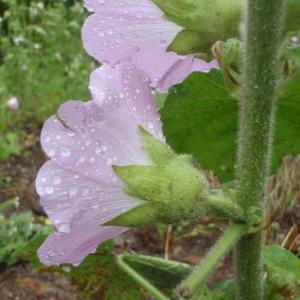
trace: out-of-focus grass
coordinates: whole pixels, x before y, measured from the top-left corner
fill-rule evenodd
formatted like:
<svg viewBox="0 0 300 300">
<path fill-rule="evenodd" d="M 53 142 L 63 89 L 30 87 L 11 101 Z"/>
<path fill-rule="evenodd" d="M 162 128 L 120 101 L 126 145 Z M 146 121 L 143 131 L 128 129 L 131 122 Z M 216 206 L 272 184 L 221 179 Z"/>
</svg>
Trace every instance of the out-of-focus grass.
<svg viewBox="0 0 300 300">
<path fill-rule="evenodd" d="M 0 0 L 0 133 L 25 126 L 32 121 L 40 123 L 56 111 L 60 103 L 70 99 L 84 100 L 89 98 L 87 87 L 90 71 L 96 67 L 95 63 L 83 50 L 80 34 L 82 25 L 87 15 L 81 1 L 66 1 L 60 0 L 54 1 L 28 0 L 24 1 L 10 0 Z M 18 98 L 21 106 L 19 111 L 12 111 L 5 106 L 6 101 L 13 96 Z"/>
</svg>

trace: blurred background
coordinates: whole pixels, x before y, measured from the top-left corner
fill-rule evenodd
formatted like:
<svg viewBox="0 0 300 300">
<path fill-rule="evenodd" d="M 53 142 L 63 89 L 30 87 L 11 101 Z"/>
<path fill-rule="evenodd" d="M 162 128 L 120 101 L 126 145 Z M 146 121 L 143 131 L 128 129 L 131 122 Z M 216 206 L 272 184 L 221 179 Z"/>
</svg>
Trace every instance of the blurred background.
<svg viewBox="0 0 300 300">
<path fill-rule="evenodd" d="M 80 0 L 0 0 L 0 296 L 0 300 L 73 299 L 94 299 L 119 300 L 150 299 L 145 292 L 117 269 L 113 261 L 113 251 L 132 251 L 176 259 L 192 264 L 199 263 L 205 254 L 220 234 L 225 224 L 219 221 L 205 218 L 198 224 L 192 226 L 186 222 L 174 228 L 163 226 L 154 226 L 144 229 L 134 230 L 101 247 L 96 254 L 91 256 L 79 267 L 68 266 L 47 268 L 39 264 L 36 254 L 36 250 L 43 240 L 53 229 L 40 207 L 34 186 L 34 180 L 38 170 L 46 159 L 39 145 L 39 137 L 41 126 L 46 119 L 55 112 L 60 104 L 69 99 L 80 100 L 89 100 L 87 87 L 90 72 L 98 65 L 83 50 L 80 34 L 81 28 L 87 14 Z M 300 158 L 296 156 L 287 156 L 278 172 L 270 179 L 269 190 L 271 196 L 277 200 L 284 197 L 289 204 L 287 209 L 282 211 L 279 219 L 268 232 L 266 238 L 281 243 L 295 253 L 300 253 L 299 240 L 300 213 L 299 209 L 300 189 Z M 221 265 L 212 281 L 232 278 L 231 253 L 228 257 Z M 208 170 L 207 175 L 212 186 L 219 187 L 221 182 Z M 14 105 L 17 99 L 20 105 Z"/>
</svg>

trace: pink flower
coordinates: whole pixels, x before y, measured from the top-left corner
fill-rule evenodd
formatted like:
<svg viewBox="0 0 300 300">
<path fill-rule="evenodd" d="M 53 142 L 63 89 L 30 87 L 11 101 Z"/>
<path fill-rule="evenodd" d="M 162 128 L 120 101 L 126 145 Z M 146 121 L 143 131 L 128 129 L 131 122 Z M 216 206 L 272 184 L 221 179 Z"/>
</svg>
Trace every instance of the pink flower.
<svg viewBox="0 0 300 300">
<path fill-rule="evenodd" d="M 15 97 L 13 97 L 7 101 L 7 106 L 13 110 L 18 110 L 20 106 L 19 103 L 18 99 Z"/>
<path fill-rule="evenodd" d="M 45 123 L 41 135 L 42 147 L 51 160 L 44 164 L 39 173 L 36 180 L 37 191 L 41 198 L 41 203 L 49 217 L 56 227 L 57 232 L 49 236 L 39 250 L 38 254 L 42 262 L 47 265 L 66 263 L 78 264 L 90 253 L 94 252 L 98 244 L 123 232 L 128 229 L 117 227 L 101 227 L 100 225 L 144 202 L 127 195 L 123 190 L 123 184 L 114 173 L 111 165 L 144 165 L 151 164 L 150 160 L 143 147 L 143 142 L 137 126 L 141 125 L 157 138 L 164 141 L 160 119 L 147 77 L 131 65 L 119 65 L 114 68 L 104 65 L 92 73 L 90 81 L 90 89 L 93 100 L 88 102 L 74 101 L 68 101 L 61 106 L 58 112 L 58 117 L 53 116 Z"/>
<path fill-rule="evenodd" d="M 213 68 L 218 67 L 218 63 L 214 60 L 208 63 L 191 55 L 185 56 L 180 56 L 173 52 L 166 52 L 167 48 L 182 29 L 181 27 L 167 20 L 161 10 L 150 0 L 85 0 L 85 5 L 89 11 L 94 12 L 87 20 L 84 25 L 82 33 L 84 46 L 89 54 L 101 62 L 107 62 L 112 65 L 129 60 L 131 60 L 137 67 L 146 72 L 151 79 L 153 85 L 162 91 L 166 91 L 173 85 L 181 82 L 190 74 L 195 71 L 208 72 Z"/>
</svg>

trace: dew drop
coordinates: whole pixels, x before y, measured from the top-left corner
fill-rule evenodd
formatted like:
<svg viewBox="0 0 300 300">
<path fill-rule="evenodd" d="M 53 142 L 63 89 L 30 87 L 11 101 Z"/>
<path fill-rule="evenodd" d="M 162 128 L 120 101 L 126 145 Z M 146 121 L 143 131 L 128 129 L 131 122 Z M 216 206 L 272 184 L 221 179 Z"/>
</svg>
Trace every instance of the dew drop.
<svg viewBox="0 0 300 300">
<path fill-rule="evenodd" d="M 153 129 L 154 128 L 154 124 L 150 121 L 148 123 L 147 121 L 147 126 L 149 129 Z"/>
<path fill-rule="evenodd" d="M 53 183 L 55 185 L 59 185 L 61 182 L 62 181 L 60 177 L 56 176 L 55 178 L 54 176 Z"/>
<path fill-rule="evenodd" d="M 46 188 L 45 186 L 45 193 L 49 195 L 53 194 L 54 190 L 55 189 L 51 186 L 47 186 Z"/>
<path fill-rule="evenodd" d="M 60 223 L 58 226 L 58 230 L 63 233 L 69 233 L 71 232 L 71 228 L 70 228 L 69 224 L 65 223 Z"/>
<path fill-rule="evenodd" d="M 48 154 L 50 156 L 48 157 L 53 157 L 56 153 L 57 152 L 53 149 L 51 149 Z"/>
<path fill-rule="evenodd" d="M 65 147 L 61 147 L 61 148 L 60 152 L 63 157 L 69 157 L 71 154 L 71 150 L 69 148 Z"/>
<path fill-rule="evenodd" d="M 78 191 L 76 187 L 70 187 L 68 193 L 70 197 L 71 195 L 71 197 L 76 195 Z"/>
<path fill-rule="evenodd" d="M 113 35 L 114 31 L 112 28 L 108 28 L 106 31 L 107 34 L 109 35 Z"/>
<path fill-rule="evenodd" d="M 51 136 L 45 135 L 43 139 L 44 141 L 48 143 L 49 141 L 50 143 L 51 138 L 49 137 Z"/>
</svg>

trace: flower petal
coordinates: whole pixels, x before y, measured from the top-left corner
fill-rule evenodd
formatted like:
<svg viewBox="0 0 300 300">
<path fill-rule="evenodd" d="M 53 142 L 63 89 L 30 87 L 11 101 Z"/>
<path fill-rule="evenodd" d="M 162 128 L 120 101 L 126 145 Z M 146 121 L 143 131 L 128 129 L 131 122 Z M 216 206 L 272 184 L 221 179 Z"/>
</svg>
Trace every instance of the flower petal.
<svg viewBox="0 0 300 300">
<path fill-rule="evenodd" d="M 67 169 L 82 175 L 93 180 L 107 184 L 114 184 L 116 178 L 111 167 L 112 164 L 122 165 L 139 164 L 146 164 L 150 161 L 142 148 L 142 142 L 135 119 L 129 114 L 122 111 L 115 111 L 107 112 L 100 107 L 93 101 L 88 102 L 70 101 L 63 104 L 59 110 L 59 115 L 62 121 L 53 116 L 45 122 L 41 135 L 41 140 L 42 146 L 47 155 L 60 165 Z"/>
<path fill-rule="evenodd" d="M 36 185 L 37 191 L 41 198 L 41 203 L 45 211 L 58 230 L 59 232 L 69 233 L 76 224 L 78 220 L 78 216 L 82 216 L 86 219 L 93 218 L 97 219 L 97 225 L 102 224 L 144 202 L 129 196 L 123 191 L 121 182 L 114 187 L 99 183 L 88 179 L 78 174 L 64 169 L 59 166 L 53 161 L 47 161 L 39 171 L 36 181 Z"/>
<path fill-rule="evenodd" d="M 102 242 L 110 239 L 118 235 L 127 230 L 126 228 L 116 227 L 100 227 L 95 219 L 88 220 L 84 219 L 78 219 L 75 225 L 70 233 L 55 232 L 49 236 L 38 250 L 38 255 L 42 263 L 49 265 L 69 263 L 76 265 L 80 264 L 87 255 L 95 252 L 98 245 Z"/>
<path fill-rule="evenodd" d="M 57 227 L 58 231 L 48 237 L 38 252 L 41 261 L 47 265 L 66 263 L 78 264 L 89 254 L 94 252 L 100 243 L 113 237 L 127 230 L 126 228 L 114 227 L 101 227 L 100 225 L 110 220 L 116 216 L 142 203 L 142 201 L 130 197 L 126 194 L 118 187 L 112 188 L 87 179 L 69 171 L 63 169 L 57 165 L 53 161 L 49 161 L 41 168 L 36 181 L 37 190 L 41 197 L 41 202 L 45 210 L 50 218 Z"/>
<path fill-rule="evenodd" d="M 182 29 L 175 24 L 166 20 L 163 15 L 162 11 L 149 0 L 138 1 L 134 0 L 121 1 L 117 0 L 106 0 L 104 4 L 100 4 L 96 1 L 86 1 L 86 6 L 94 8 L 95 12 L 85 22 L 82 32 L 83 42 L 87 52 L 101 62 L 108 62 L 113 65 L 129 60 L 133 60 L 138 67 L 149 75 L 154 85 L 157 83 L 164 74 L 178 59 L 178 54 L 171 52 L 166 52 L 167 48 Z"/>
<path fill-rule="evenodd" d="M 218 64 L 217 60 L 213 60 L 210 62 L 206 62 L 203 60 L 196 58 L 192 56 L 189 56 L 184 59 L 178 59 L 176 63 L 167 71 L 157 84 L 159 89 L 163 91 L 168 89 L 169 87 L 180 83 L 187 77 L 192 73 L 197 71 L 207 73 L 213 69 L 219 68 L 219 64 Z"/>
<path fill-rule="evenodd" d="M 138 124 L 142 126 L 157 138 L 163 140 L 164 140 L 162 133 L 162 126 L 159 113 L 157 108 L 155 99 L 150 88 L 149 78 L 141 71 L 131 64 L 119 64 L 114 69 L 105 64 L 92 73 L 89 87 L 94 99 L 103 109 L 109 113 L 122 110 L 126 114 L 132 115 Z"/>
<path fill-rule="evenodd" d="M 86 21 L 83 27 L 82 34 L 83 42 L 87 52 L 92 56 L 102 62 L 107 62 L 113 65 L 121 62 L 132 61 L 137 67 L 146 72 L 151 79 L 153 85 L 163 91 L 167 91 L 172 84 L 180 82 L 193 71 L 197 71 L 206 72 L 215 66 L 202 60 L 194 58 L 191 56 L 182 56 L 178 55 L 174 52 L 167 52 L 168 47 L 182 28 L 176 24 L 167 20 L 161 10 L 151 0 L 85 0 L 85 4 L 89 11 L 94 12 Z"/>
</svg>

